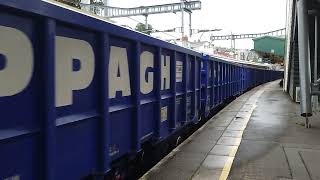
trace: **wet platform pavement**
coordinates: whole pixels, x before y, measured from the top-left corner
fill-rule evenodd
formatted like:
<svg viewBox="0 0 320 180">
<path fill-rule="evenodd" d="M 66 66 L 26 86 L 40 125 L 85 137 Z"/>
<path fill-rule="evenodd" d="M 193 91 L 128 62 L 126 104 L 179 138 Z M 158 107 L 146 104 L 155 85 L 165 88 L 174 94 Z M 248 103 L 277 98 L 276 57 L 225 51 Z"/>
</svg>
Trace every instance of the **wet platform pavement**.
<svg viewBox="0 0 320 180">
<path fill-rule="evenodd" d="M 307 129 L 297 124 L 305 121 L 299 116 L 299 105 L 293 102 L 287 94 L 283 92 L 281 87 L 279 87 L 279 81 L 275 81 L 264 85 L 259 86 L 239 97 L 212 118 L 202 127 L 175 149 L 154 167 L 144 175 L 141 179 L 157 179 L 170 180 L 201 179 L 220 180 L 224 179 L 249 180 L 274 180 L 278 179 L 286 180 L 290 179 L 301 180 L 315 180 L 320 179 L 320 118 L 319 113 L 314 115 L 311 119 L 312 129 Z"/>
</svg>

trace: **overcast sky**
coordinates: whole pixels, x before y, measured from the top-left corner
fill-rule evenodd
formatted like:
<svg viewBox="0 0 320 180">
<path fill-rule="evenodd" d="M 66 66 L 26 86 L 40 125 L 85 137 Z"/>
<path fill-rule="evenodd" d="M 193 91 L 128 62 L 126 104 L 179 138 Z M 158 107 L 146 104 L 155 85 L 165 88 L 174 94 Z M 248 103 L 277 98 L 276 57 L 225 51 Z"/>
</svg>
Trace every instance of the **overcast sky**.
<svg viewBox="0 0 320 180">
<path fill-rule="evenodd" d="M 243 33 L 254 33 L 265 32 L 273 30 L 280 29 L 285 27 L 286 11 L 286 0 L 201 0 L 202 4 L 202 9 L 200 10 L 193 11 L 192 16 L 192 29 L 211 29 L 218 28 L 224 29 L 219 32 L 213 32 L 214 35 L 224 35 L 232 33 L 234 34 Z M 181 26 L 181 13 L 174 14 L 173 12 L 168 14 L 150 15 L 148 18 L 148 22 L 156 29 L 162 30 Z M 122 7 L 132 7 L 153 5 L 180 2 L 179 0 L 108 0 L 109 6 Z M 133 27 L 138 23 L 132 19 L 142 22 L 144 22 L 144 16 L 137 16 L 135 17 L 130 17 L 133 19 L 125 18 L 116 18 L 114 20 L 121 24 Z M 236 40 L 236 49 L 253 49 L 253 42 L 250 40 Z M 217 41 L 213 44 L 217 46 L 230 47 L 230 41 Z M 158 34 L 153 34 L 153 36 L 161 36 L 162 38 L 169 39 L 174 38 L 159 32 Z M 201 40 L 209 40 L 210 33 L 205 33 Z M 178 33 L 169 33 L 178 38 L 182 35 Z M 194 34 L 192 40 L 197 38 L 202 34 Z M 187 13 L 185 13 L 186 20 L 188 19 Z M 186 21 L 186 26 L 189 24 Z"/>
</svg>

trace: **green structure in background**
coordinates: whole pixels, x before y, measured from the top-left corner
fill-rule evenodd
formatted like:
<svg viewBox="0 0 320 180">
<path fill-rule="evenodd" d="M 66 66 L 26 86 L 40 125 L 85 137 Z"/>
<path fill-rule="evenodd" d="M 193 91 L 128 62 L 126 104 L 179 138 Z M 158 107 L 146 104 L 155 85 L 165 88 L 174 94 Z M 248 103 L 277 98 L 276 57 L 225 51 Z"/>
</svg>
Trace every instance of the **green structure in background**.
<svg viewBox="0 0 320 180">
<path fill-rule="evenodd" d="M 264 53 L 268 53 L 273 54 L 277 56 L 284 57 L 285 51 L 285 38 L 276 37 L 268 36 L 264 36 L 262 37 L 261 37 L 253 39 L 254 43 L 254 50 L 257 52 Z"/>
</svg>

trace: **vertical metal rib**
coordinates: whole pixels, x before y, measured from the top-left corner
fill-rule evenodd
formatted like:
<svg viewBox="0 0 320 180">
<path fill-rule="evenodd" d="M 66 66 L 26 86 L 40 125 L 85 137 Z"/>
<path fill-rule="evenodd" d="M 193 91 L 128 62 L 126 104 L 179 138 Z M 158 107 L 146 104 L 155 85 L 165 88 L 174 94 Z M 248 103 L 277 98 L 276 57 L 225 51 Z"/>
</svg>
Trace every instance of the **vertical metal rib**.
<svg viewBox="0 0 320 180">
<path fill-rule="evenodd" d="M 315 84 L 318 79 L 318 66 L 317 68 L 318 64 L 318 17 L 319 16 L 315 15 L 315 30 L 314 28 L 315 32 L 314 37 L 315 42 L 314 47 L 315 45 L 314 50 L 314 79 L 313 81 Z M 318 96 L 314 96 L 313 98 L 314 104 L 314 109 L 317 110 L 318 110 Z"/>
<path fill-rule="evenodd" d="M 310 62 L 309 41 L 309 36 L 307 7 L 307 0 L 298 0 L 297 3 L 298 28 L 298 32 L 299 54 L 299 68 L 300 78 L 301 96 L 301 100 L 300 104 L 301 108 L 301 116 L 308 117 L 308 116 L 312 116 L 311 99 L 311 85 Z"/>
</svg>

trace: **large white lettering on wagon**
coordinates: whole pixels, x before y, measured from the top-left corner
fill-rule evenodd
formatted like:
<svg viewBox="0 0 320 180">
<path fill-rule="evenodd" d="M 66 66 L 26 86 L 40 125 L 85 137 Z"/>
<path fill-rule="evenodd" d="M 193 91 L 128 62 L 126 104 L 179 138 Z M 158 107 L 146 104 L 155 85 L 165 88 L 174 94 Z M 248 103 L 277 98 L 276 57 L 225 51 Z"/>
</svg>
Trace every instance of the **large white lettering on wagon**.
<svg viewBox="0 0 320 180">
<path fill-rule="evenodd" d="M 152 72 L 147 72 L 147 68 L 153 68 L 154 66 L 154 56 L 151 52 L 145 51 L 140 55 L 140 89 L 141 93 L 146 94 L 150 93 L 153 89 L 154 83 L 154 73 Z M 146 77 L 147 74 L 147 79 Z"/>
<path fill-rule="evenodd" d="M 56 56 L 55 64 L 55 93 L 56 107 L 71 105 L 73 101 L 73 91 L 87 88 L 90 84 L 93 78 L 94 74 L 95 67 L 94 59 L 94 55 L 92 47 L 88 42 L 81 40 L 66 37 L 56 36 L 55 41 L 55 58 Z M 74 61 L 80 63 L 78 70 L 73 70 L 73 66 Z"/>
<path fill-rule="evenodd" d="M 0 71 L 0 97 L 11 96 L 19 93 L 25 89 L 30 81 L 32 76 L 33 70 L 33 51 L 32 44 L 28 37 L 22 32 L 16 29 L 4 26 L 0 26 L 0 56 L 2 56 L 1 60 L 3 61 L 4 67 Z"/>
<path fill-rule="evenodd" d="M 170 56 L 167 56 L 161 55 L 161 90 L 171 89 L 170 88 Z"/>
<path fill-rule="evenodd" d="M 131 94 L 130 82 L 129 75 L 128 59 L 127 52 L 126 48 L 122 48 L 113 46 L 111 46 L 110 50 L 109 69 L 108 67 L 109 75 L 109 80 L 108 78 L 109 84 L 109 98 L 115 98 L 116 96 L 116 92 L 118 91 L 122 92 L 122 96 L 130 96 Z"/>
</svg>

